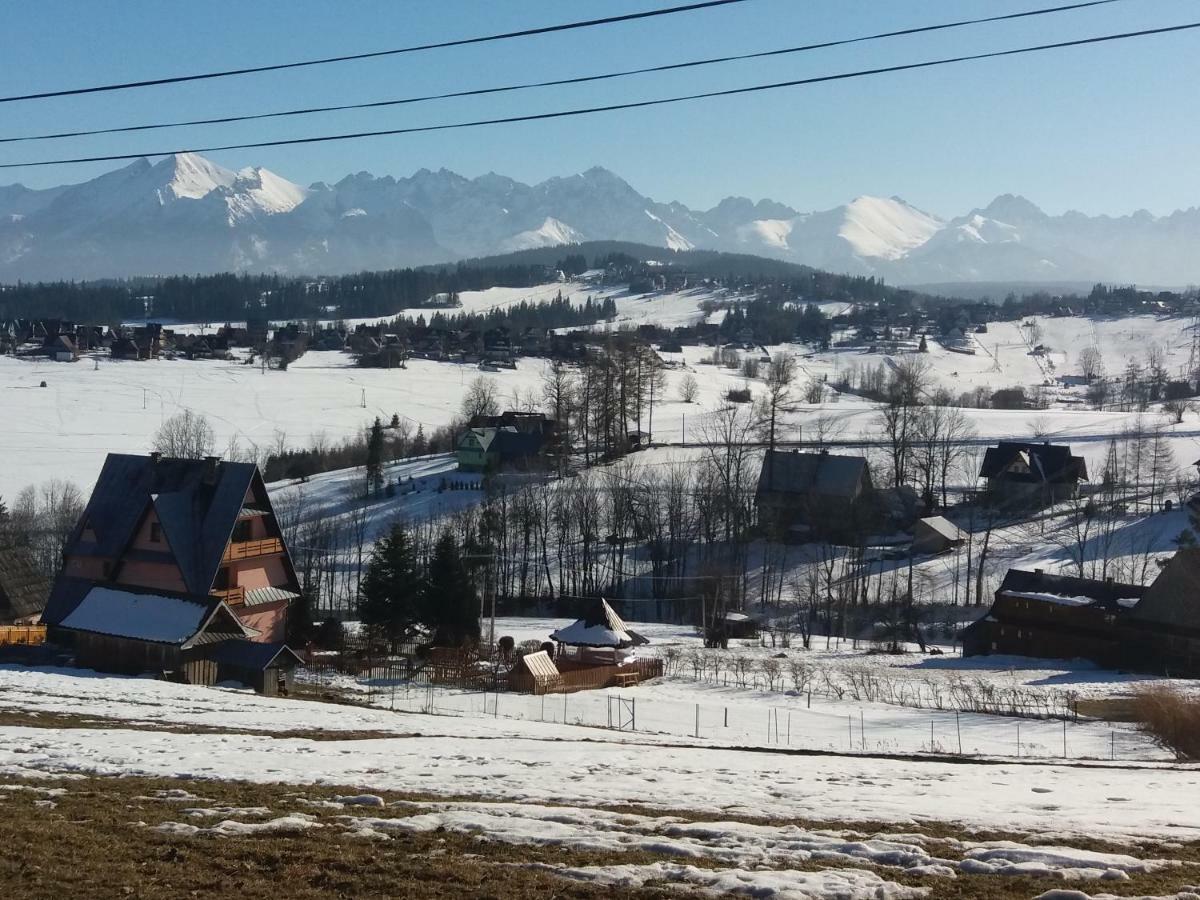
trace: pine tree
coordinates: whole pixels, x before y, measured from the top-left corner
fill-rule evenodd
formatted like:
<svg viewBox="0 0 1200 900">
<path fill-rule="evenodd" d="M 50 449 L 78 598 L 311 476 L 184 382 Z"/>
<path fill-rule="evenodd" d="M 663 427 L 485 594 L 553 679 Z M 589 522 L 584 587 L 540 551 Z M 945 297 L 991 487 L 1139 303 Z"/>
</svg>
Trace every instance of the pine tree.
<svg viewBox="0 0 1200 900">
<path fill-rule="evenodd" d="M 288 608 L 286 622 L 287 642 L 295 646 L 302 646 L 306 644 L 312 639 L 315 632 L 315 627 L 312 615 L 312 599 L 309 591 L 303 591 L 299 597 L 295 599 Z"/>
<path fill-rule="evenodd" d="M 411 456 L 422 456 L 426 454 L 428 450 L 428 443 L 423 431 L 423 425 L 419 424 L 418 429 L 412 443 L 411 452 Z"/>
<path fill-rule="evenodd" d="M 380 419 L 376 417 L 370 430 L 367 442 L 366 476 L 368 494 L 372 489 L 377 493 L 382 489 L 383 481 L 383 458 L 384 440 L 383 427 Z"/>
<path fill-rule="evenodd" d="M 438 540 L 431 556 L 423 586 L 424 622 L 433 633 L 435 643 L 447 646 L 460 646 L 478 641 L 480 636 L 478 598 L 453 535 L 449 530 L 444 530 Z"/>
<path fill-rule="evenodd" d="M 410 537 L 401 524 L 395 524 L 384 538 L 376 544 L 367 568 L 358 597 L 358 615 L 364 623 L 386 637 L 394 649 L 397 644 L 412 636 L 418 629 L 420 618 L 421 582 L 417 570 L 416 554 Z"/>
</svg>

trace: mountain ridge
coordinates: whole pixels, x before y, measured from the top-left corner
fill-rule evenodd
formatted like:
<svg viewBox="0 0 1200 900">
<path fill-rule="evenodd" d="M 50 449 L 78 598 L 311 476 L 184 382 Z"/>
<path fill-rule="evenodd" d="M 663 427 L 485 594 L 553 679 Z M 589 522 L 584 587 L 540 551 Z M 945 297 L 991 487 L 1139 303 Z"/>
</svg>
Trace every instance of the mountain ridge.
<svg viewBox="0 0 1200 900">
<path fill-rule="evenodd" d="M 79 184 L 36 190 L 17 184 L 0 187 L 0 281 L 244 271 L 321 274 L 446 262 L 515 250 L 601 240 L 619 240 L 674 249 L 706 249 L 755 254 L 844 273 L 877 276 L 894 283 L 1041 281 L 1118 281 L 1181 284 L 1200 282 L 1200 209 L 1193 207 L 1157 217 L 1142 209 L 1123 216 L 1088 216 L 1075 210 L 1050 216 L 1021 194 L 1003 194 L 963 215 L 942 219 L 901 198 L 863 195 L 832 209 L 802 212 L 772 199 L 730 195 L 706 211 L 649 198 L 602 165 L 529 185 L 493 171 L 470 179 L 448 169 L 419 169 L 408 176 L 376 175 L 362 171 L 304 187 L 260 166 L 230 170 L 189 153 L 132 163 Z"/>
</svg>

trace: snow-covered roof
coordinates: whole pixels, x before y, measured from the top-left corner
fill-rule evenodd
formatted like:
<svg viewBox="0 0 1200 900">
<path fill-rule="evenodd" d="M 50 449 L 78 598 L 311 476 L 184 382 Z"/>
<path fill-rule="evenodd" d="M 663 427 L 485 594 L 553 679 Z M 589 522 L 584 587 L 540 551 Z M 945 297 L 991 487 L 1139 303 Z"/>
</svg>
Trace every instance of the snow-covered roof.
<svg viewBox="0 0 1200 900">
<path fill-rule="evenodd" d="M 966 533 L 964 532 L 943 516 L 931 516 L 919 520 L 922 525 L 937 533 L 948 540 L 966 540 Z"/>
<path fill-rule="evenodd" d="M 62 620 L 61 626 L 68 629 L 165 644 L 186 645 L 199 635 L 212 619 L 224 611 L 230 632 L 244 637 L 250 635 L 221 601 L 199 602 L 180 597 L 128 591 L 102 586 L 92 588 L 74 610 Z"/>
<path fill-rule="evenodd" d="M 599 599 L 598 605 L 589 616 L 579 619 L 567 627 L 557 630 L 550 635 L 551 639 L 559 643 L 576 646 L 607 647 L 623 648 L 648 643 L 647 639 L 629 629 L 608 603 L 604 599 Z"/>
<path fill-rule="evenodd" d="M 1064 606 L 1082 607 L 1091 605 L 1097 602 L 1096 598 L 1084 596 L 1067 596 L 1044 592 L 1034 592 L 1003 590 L 1000 595 L 1012 598 L 1036 600 Z M 1136 604 L 1136 598 L 1132 601 Z"/>
<path fill-rule="evenodd" d="M 541 650 L 524 656 L 520 661 L 538 683 L 551 682 L 561 678 L 559 671 L 546 651 Z"/>
</svg>

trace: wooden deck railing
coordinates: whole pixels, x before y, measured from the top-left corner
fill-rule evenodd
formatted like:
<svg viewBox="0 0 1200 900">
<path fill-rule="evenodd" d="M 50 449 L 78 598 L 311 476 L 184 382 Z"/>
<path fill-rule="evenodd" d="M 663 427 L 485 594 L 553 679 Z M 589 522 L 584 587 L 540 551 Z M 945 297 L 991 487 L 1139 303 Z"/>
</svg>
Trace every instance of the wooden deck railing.
<svg viewBox="0 0 1200 900">
<path fill-rule="evenodd" d="M 223 600 L 228 604 L 232 606 L 242 605 L 245 600 L 245 588 L 240 586 L 234 588 L 212 591 L 211 596 L 217 597 Z"/>
<path fill-rule="evenodd" d="M 230 542 L 223 556 L 223 562 L 229 562 L 264 556 L 282 552 L 283 548 L 282 541 L 277 538 L 267 538 L 267 539 L 239 542 Z"/>
<path fill-rule="evenodd" d="M 44 643 L 46 639 L 46 625 L 13 625 L 11 626 L 0 626 L 0 645 L 39 645 Z"/>
</svg>

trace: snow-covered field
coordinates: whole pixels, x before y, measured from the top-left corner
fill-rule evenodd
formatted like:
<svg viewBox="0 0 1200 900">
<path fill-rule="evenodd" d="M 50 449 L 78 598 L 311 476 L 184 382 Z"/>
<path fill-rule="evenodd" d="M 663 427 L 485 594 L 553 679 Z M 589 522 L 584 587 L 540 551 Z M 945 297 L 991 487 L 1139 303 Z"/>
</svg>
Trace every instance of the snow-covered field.
<svg viewBox="0 0 1200 900">
<path fill-rule="evenodd" d="M 1146 838 L 1200 839 L 1200 823 L 1193 800 L 1200 771 L 1192 766 L 1133 761 L 1066 765 L 1049 761 L 941 761 L 857 755 L 808 756 L 736 749 L 707 740 L 492 717 L 456 717 L 265 698 L 241 691 L 196 688 L 143 679 L 0 667 L 0 708 L 70 713 L 147 723 L 208 726 L 217 733 L 186 734 L 128 728 L 0 727 L 0 776 L 59 773 L 137 774 L 356 787 L 366 790 L 427 792 L 525 804 L 563 804 L 582 808 L 633 803 L 650 807 L 767 818 L 891 822 L 897 825 L 950 820 L 972 827 L 1035 832 L 1044 840 L 1095 837 L 1116 841 Z M 271 731 L 378 732 L 378 737 L 347 741 L 271 736 Z M 594 821 L 585 831 L 611 831 L 588 813 Z M 525 810 L 520 816 L 534 820 L 541 814 Z"/>
</svg>

